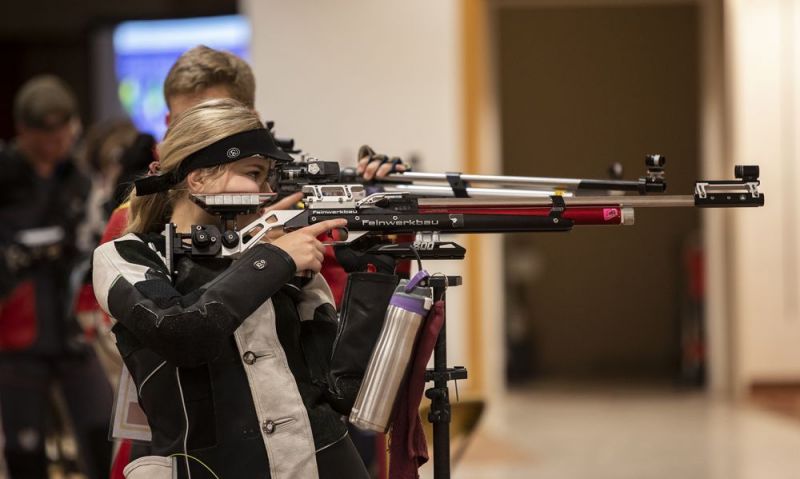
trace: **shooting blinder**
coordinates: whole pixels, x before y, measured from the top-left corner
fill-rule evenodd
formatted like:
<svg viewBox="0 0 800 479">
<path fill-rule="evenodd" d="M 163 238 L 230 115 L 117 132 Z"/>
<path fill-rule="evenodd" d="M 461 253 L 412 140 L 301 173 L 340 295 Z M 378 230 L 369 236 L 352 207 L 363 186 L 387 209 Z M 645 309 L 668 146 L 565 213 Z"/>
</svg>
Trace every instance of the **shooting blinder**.
<svg viewBox="0 0 800 479">
<path fill-rule="evenodd" d="M 169 173 L 153 176 L 149 176 L 135 181 L 136 195 L 142 196 L 166 191 L 183 181 L 191 171 L 204 168 L 230 163 L 240 159 L 260 155 L 281 162 L 292 162 L 293 158 L 278 147 L 269 131 L 263 128 L 238 133 L 219 140 L 187 156 L 180 164 L 178 168 Z"/>
</svg>

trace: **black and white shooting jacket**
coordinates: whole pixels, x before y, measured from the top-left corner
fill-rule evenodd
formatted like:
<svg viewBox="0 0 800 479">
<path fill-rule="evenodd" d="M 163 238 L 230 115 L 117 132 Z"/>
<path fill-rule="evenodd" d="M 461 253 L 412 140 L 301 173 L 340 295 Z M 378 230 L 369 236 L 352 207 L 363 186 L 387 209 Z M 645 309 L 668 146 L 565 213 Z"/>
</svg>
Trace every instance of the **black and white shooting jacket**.
<svg viewBox="0 0 800 479">
<path fill-rule="evenodd" d="M 281 249 L 265 244 L 255 246 L 235 261 L 210 258 L 181 258 L 174 273 L 167 270 L 164 258 L 164 237 L 158 234 L 129 234 L 95 249 L 93 261 L 94 292 L 102 308 L 116 321 L 113 327 L 118 349 L 136 384 L 140 401 L 152 431 L 152 455 L 166 457 L 177 454 L 180 477 L 207 477 L 203 466 L 184 454 L 201 460 L 221 477 L 251 477 L 254 471 L 267 471 L 272 479 L 318 478 L 315 453 L 344 439 L 347 431 L 340 414 L 325 399 L 325 379 L 337 322 L 331 291 L 319 273 L 303 289 L 286 286 L 297 271 L 293 260 Z"/>
</svg>

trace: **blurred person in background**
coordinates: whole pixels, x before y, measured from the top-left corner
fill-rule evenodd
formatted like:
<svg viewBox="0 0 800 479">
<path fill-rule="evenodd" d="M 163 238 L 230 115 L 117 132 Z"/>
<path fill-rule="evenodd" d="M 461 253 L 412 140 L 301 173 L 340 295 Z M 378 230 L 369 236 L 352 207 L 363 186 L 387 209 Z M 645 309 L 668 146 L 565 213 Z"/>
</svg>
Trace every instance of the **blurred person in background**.
<svg viewBox="0 0 800 479">
<path fill-rule="evenodd" d="M 69 312 L 75 291 L 69 283 L 73 268 L 84 256 L 77 243 L 77 229 L 82 220 L 90 183 L 78 170 L 73 159 L 73 149 L 80 130 L 76 101 L 70 89 L 57 77 L 47 75 L 33 78 L 21 87 L 14 100 L 15 140 L 0 153 L 0 257 L 0 401 L 8 469 L 12 479 L 48 477 L 44 438 L 53 419 L 49 414 L 53 389 L 62 396 L 77 443 L 80 463 L 84 473 L 91 478 L 105 478 L 110 457 L 110 445 L 107 438 L 113 393 L 92 349 L 78 340 L 78 326 Z"/>
<path fill-rule="evenodd" d="M 169 71 L 164 84 L 164 96 L 168 111 L 164 121 L 169 126 L 171 120 L 189 108 L 206 100 L 214 99 L 233 98 L 254 109 L 255 93 L 255 79 L 249 64 L 234 54 L 199 45 L 183 53 L 176 61 Z M 118 237 L 127 225 L 127 204 L 125 200 L 135 179 L 148 173 L 149 166 L 156 163 L 155 139 L 147 133 L 141 133 L 123 155 L 123 168 L 117 180 L 114 196 L 116 204 L 102 239 L 105 242 Z"/>
<path fill-rule="evenodd" d="M 81 162 L 91 181 L 91 188 L 88 198 L 86 210 L 86 218 L 81 227 L 79 235 L 80 249 L 93 249 L 101 239 L 107 221 L 112 212 L 119 206 L 120 202 L 117 198 L 118 183 L 129 168 L 125 161 L 125 153 L 131 150 L 140 133 L 128 118 L 96 124 L 89 128 L 82 145 L 80 156 Z M 142 171 L 140 166 L 137 170 Z"/>
<path fill-rule="evenodd" d="M 81 249 L 92 250 L 97 246 L 104 232 L 108 218 L 112 212 L 120 203 L 117 198 L 118 183 L 121 177 L 132 169 L 141 170 L 135 164 L 131 165 L 129 153 L 141 136 L 132 122 L 128 118 L 96 124 L 89 128 L 80 149 L 79 158 L 83 168 L 91 179 L 91 186 L 86 207 L 85 220 L 79 227 L 78 242 Z M 85 261 L 77 267 L 76 274 L 85 282 L 75 304 L 75 313 L 83 332 L 84 340 L 93 346 L 111 384 L 115 389 L 120 372 L 118 354 L 108 324 L 110 323 L 98 310 L 91 287 L 90 262 L 88 256 Z M 150 142 L 155 143 L 151 136 Z"/>
</svg>

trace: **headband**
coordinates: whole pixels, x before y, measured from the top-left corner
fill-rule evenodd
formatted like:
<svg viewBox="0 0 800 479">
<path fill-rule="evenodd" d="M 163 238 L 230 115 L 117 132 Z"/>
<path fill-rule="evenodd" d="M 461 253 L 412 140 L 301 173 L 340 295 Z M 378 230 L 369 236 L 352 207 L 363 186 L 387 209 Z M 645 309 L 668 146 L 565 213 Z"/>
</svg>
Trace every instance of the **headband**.
<svg viewBox="0 0 800 479">
<path fill-rule="evenodd" d="M 259 155 L 279 161 L 286 162 L 292 162 L 293 158 L 278 147 L 269 131 L 262 128 L 237 133 L 219 140 L 193 153 L 185 158 L 176 169 L 168 173 L 145 177 L 134 182 L 137 196 L 142 196 L 166 191 L 180 183 L 194 170 L 231 163 L 240 159 Z"/>
</svg>

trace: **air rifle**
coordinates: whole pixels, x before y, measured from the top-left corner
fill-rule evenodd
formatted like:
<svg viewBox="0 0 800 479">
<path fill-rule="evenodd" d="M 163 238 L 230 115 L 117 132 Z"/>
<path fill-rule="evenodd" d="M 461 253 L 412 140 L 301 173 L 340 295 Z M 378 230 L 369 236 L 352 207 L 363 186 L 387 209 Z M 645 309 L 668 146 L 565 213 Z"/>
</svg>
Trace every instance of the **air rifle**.
<svg viewBox="0 0 800 479">
<path fill-rule="evenodd" d="M 632 225 L 636 208 L 669 207 L 699 207 L 704 208 L 757 207 L 764 205 L 764 196 L 759 190 L 759 166 L 736 166 L 734 180 L 697 181 L 692 195 L 624 195 L 566 196 L 562 194 L 525 198 L 431 198 L 408 192 L 382 192 L 366 195 L 364 184 L 307 183 L 301 187 L 305 198 L 301 209 L 268 211 L 252 223 L 240 228 L 236 222 L 237 215 L 258 213 L 276 198 L 277 194 L 237 194 L 191 195 L 194 202 L 221 219 L 221 225 L 192 225 L 192 233 L 178 233 L 171 224 L 166 227 L 168 265 L 173 271 L 175 258 L 183 255 L 236 257 L 260 242 L 265 235 L 278 227 L 288 232 L 329 219 L 344 218 L 348 223 L 341 231 L 333 232 L 330 243 L 353 248 L 365 253 L 390 255 L 396 258 L 447 259 L 463 259 L 465 252 L 458 244 L 440 241 L 440 234 L 536 232 L 566 232 L 576 226 L 593 225 Z M 414 234 L 413 242 L 399 244 L 385 238 L 400 234 Z"/>
</svg>

